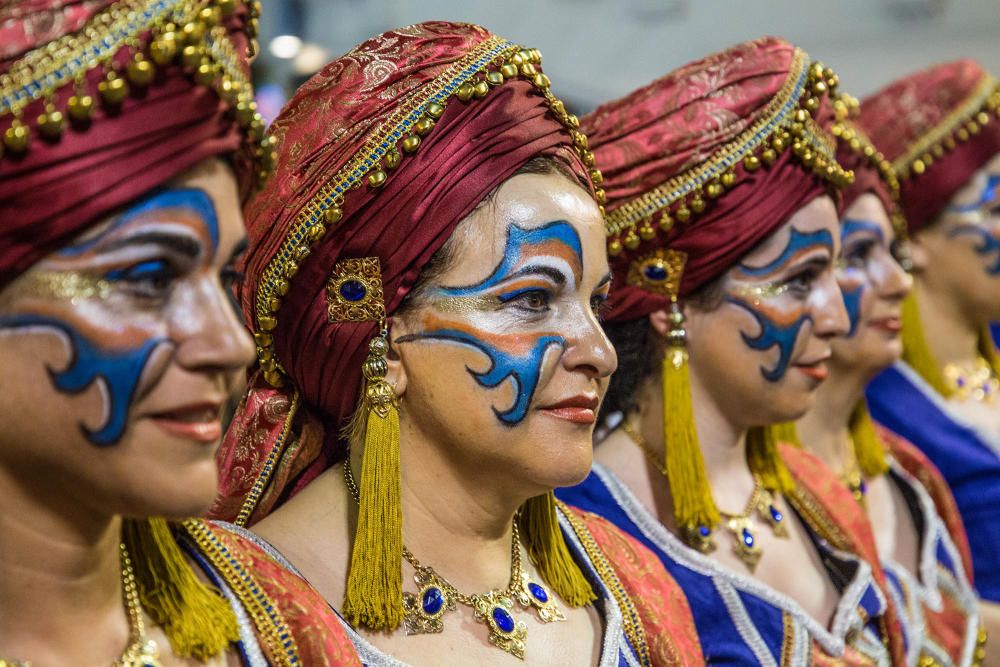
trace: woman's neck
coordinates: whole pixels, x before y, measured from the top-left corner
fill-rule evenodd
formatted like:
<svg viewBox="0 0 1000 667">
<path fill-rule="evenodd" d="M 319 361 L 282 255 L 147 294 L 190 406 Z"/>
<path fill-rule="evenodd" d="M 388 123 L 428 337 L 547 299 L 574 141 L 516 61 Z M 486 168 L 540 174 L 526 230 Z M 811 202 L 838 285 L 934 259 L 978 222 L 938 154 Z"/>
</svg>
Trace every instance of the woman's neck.
<svg viewBox="0 0 1000 667">
<path fill-rule="evenodd" d="M 920 318 L 925 338 L 936 361 L 942 365 L 951 363 L 967 365 L 973 362 L 979 356 L 978 345 L 980 331 L 982 324 L 961 309 L 957 300 L 929 287 L 926 283 L 918 278 L 915 283 L 915 294 L 920 307 Z"/>
<path fill-rule="evenodd" d="M 730 421 L 719 407 L 692 377 L 692 402 L 698 442 L 715 502 L 722 509 L 737 512 L 744 507 L 754 487 L 753 478 L 746 461 L 746 429 Z M 663 419 L 663 398 L 661 385 L 656 378 L 644 386 L 639 395 L 640 412 L 638 417 L 640 432 L 655 452 L 664 452 Z"/>
<path fill-rule="evenodd" d="M 868 375 L 860 370 L 846 368 L 831 362 L 829 376 L 817 389 L 813 408 L 795 423 L 799 439 L 807 450 L 816 455 L 834 470 L 842 470 L 848 462 L 844 460 L 849 438 L 849 425 L 851 416 L 857 404 L 864 396 L 864 390 L 868 380 Z"/>
<path fill-rule="evenodd" d="M 82 507 L 78 498 L 70 498 L 60 492 L 59 488 L 73 487 L 50 481 L 33 489 L 7 470 L 0 470 L 0 497 L 4 498 L 4 511 L 0 516 L 0 607 L 0 656 L 17 659 L 20 651 L 25 659 L 40 655 L 35 646 L 69 647 L 95 642 L 87 633 L 94 633 L 113 646 L 127 644 L 128 628 L 122 601 L 119 548 L 121 526 L 119 517 L 101 514 Z"/>
<path fill-rule="evenodd" d="M 404 542 L 421 564 L 430 566 L 462 592 L 474 593 L 507 586 L 511 573 L 512 524 L 517 510 L 530 496 L 498 487 L 496 475 L 480 466 L 458 466 L 424 438 L 405 433 L 406 445 L 402 450 L 401 504 L 404 521 Z M 360 470 L 360 461 L 354 460 L 354 470 Z"/>
</svg>

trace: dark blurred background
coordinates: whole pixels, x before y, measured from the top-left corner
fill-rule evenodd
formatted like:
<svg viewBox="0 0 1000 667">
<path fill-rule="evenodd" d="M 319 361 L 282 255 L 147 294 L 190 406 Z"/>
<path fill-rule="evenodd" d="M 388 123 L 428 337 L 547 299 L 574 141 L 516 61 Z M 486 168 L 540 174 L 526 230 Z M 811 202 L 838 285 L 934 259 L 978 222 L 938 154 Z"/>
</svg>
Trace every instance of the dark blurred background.
<svg viewBox="0 0 1000 667">
<path fill-rule="evenodd" d="M 255 64 L 262 111 L 271 117 L 290 93 L 322 65 L 358 43 L 387 29 L 433 19 L 476 22 L 513 41 L 540 49 L 557 94 L 578 112 L 586 112 L 601 102 L 619 96 L 687 62 L 746 39 L 772 34 L 790 39 L 839 73 L 844 90 L 861 97 L 906 72 L 947 59 L 972 56 L 994 73 L 1000 72 L 1000 0 L 395 0 L 263 0 L 261 54 Z"/>
</svg>

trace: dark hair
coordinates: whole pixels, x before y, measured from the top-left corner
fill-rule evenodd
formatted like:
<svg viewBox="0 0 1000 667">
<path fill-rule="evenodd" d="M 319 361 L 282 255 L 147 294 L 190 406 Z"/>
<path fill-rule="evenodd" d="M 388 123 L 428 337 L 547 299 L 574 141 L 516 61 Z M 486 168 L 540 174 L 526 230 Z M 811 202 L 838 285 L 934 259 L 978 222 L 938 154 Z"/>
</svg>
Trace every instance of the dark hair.
<svg viewBox="0 0 1000 667">
<path fill-rule="evenodd" d="M 396 312 L 396 316 L 400 316 L 419 305 L 429 285 L 436 282 L 439 277 L 450 269 L 458 255 L 465 228 L 463 219 L 442 247 L 437 250 L 421 271 L 415 284 Z M 525 174 L 535 174 L 540 175 L 559 174 L 589 191 L 589 184 L 562 160 L 554 156 L 538 155 L 528 161 L 512 174 L 510 178 Z M 494 202 L 496 194 L 503 182 L 495 188 L 473 209 L 472 213 Z"/>
<path fill-rule="evenodd" d="M 627 415 L 639 408 L 637 395 L 643 384 L 659 371 L 664 353 L 664 340 L 653 327 L 647 315 L 633 320 L 605 323 L 604 328 L 616 351 L 618 358 L 618 367 L 610 380 L 609 387 L 601 408 L 600 421 L 617 412 Z M 699 310 L 712 311 L 722 304 L 725 294 L 725 275 L 702 286 L 684 300 Z"/>
</svg>

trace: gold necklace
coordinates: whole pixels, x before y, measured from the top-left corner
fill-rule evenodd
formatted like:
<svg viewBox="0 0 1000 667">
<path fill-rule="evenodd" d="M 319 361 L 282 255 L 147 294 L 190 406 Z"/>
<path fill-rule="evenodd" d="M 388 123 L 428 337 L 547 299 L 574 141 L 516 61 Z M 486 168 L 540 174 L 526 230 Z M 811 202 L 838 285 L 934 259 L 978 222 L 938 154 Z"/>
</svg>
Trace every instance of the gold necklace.
<svg viewBox="0 0 1000 667">
<path fill-rule="evenodd" d="M 143 614 L 134 572 L 129 554 L 125 544 L 120 543 L 121 577 L 123 596 L 129 619 L 129 644 L 120 657 L 112 663 L 112 667 L 162 667 L 156 642 L 146 638 Z M 30 661 L 23 661 L 0 658 L 0 667 L 31 667 Z"/>
<path fill-rule="evenodd" d="M 840 478 L 848 488 L 859 504 L 865 507 L 866 503 L 867 484 L 857 458 L 853 437 L 848 434 L 848 442 L 847 451 L 844 457 L 845 464 L 839 475 Z"/>
<path fill-rule="evenodd" d="M 776 537 L 787 538 L 788 532 L 784 523 L 784 513 L 777 507 L 774 496 L 769 490 L 764 487 L 758 475 L 753 473 L 754 488 L 742 513 L 730 513 L 719 511 L 724 520 L 721 525 L 730 533 L 733 539 L 733 552 L 753 574 L 762 554 L 762 550 L 758 543 L 754 518 L 755 514 L 769 526 Z M 644 453 L 665 478 L 667 476 L 666 468 L 643 436 L 627 422 L 623 422 L 622 428 L 625 433 Z M 687 531 L 682 531 L 682 537 L 687 544 L 704 553 L 709 553 L 716 548 L 710 532 L 719 526 L 703 526 L 694 535 L 689 535 Z"/>
<path fill-rule="evenodd" d="M 408 548 L 403 546 L 402 555 L 415 570 L 414 580 L 418 588 L 417 594 L 403 592 L 404 628 L 407 635 L 441 633 L 444 628 L 442 616 L 455 609 L 456 603 L 472 608 L 477 621 L 488 627 L 490 644 L 524 660 L 527 627 L 524 621 L 516 620 L 512 614 L 515 600 L 523 609 L 534 608 L 541 622 L 565 621 L 565 616 L 545 587 L 531 579 L 522 567 L 519 529 L 516 516 L 512 525 L 511 572 L 509 583 L 504 590 L 493 589 L 483 594 L 467 595 L 460 592 L 430 566 L 421 564 Z M 345 481 L 354 502 L 360 502 L 360 490 L 353 476 L 348 458 L 343 464 Z"/>
<path fill-rule="evenodd" d="M 973 363 L 971 369 L 961 365 L 949 363 L 943 367 L 943 376 L 946 384 L 956 398 L 962 401 L 970 399 L 987 404 L 992 404 L 1000 392 L 1000 381 L 988 361 L 980 356 Z"/>
</svg>

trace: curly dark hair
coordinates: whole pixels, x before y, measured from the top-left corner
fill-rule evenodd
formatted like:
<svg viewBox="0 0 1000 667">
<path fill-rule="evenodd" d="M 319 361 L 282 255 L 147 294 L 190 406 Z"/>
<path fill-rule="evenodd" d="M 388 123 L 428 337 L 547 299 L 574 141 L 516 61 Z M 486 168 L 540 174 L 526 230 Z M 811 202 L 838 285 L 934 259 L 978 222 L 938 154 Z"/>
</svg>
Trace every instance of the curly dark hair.
<svg viewBox="0 0 1000 667">
<path fill-rule="evenodd" d="M 608 390 L 602 406 L 599 422 L 604 422 L 608 416 L 618 412 L 625 416 L 639 409 L 637 395 L 642 386 L 660 370 L 665 348 L 665 340 L 654 328 L 647 315 L 633 320 L 605 323 L 604 328 L 618 355 L 618 368 L 611 378 Z M 710 311 L 720 307 L 725 295 L 725 275 L 701 287 L 684 300 L 702 311 Z"/>
</svg>

